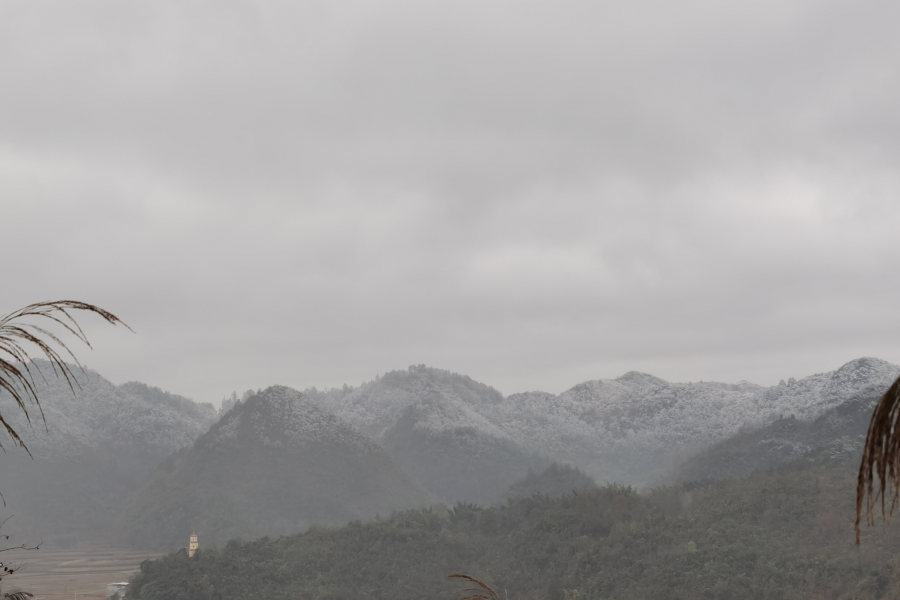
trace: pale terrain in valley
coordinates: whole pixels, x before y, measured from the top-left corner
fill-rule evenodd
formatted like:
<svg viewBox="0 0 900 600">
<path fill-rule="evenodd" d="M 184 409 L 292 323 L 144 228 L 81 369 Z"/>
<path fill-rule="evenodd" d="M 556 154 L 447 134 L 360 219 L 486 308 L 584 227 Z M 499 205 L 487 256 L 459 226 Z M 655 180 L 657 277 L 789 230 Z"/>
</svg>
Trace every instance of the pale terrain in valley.
<svg viewBox="0 0 900 600">
<path fill-rule="evenodd" d="M 8 579 L 8 585 L 3 585 L 3 592 L 26 591 L 34 594 L 36 600 L 50 600 L 75 599 L 81 597 L 104 598 L 107 583 L 128 581 L 132 574 L 138 570 L 142 561 L 151 558 L 156 558 L 160 554 L 115 548 L 110 546 L 84 543 L 64 548 L 43 545 L 38 551 L 11 550 L 3 554 L 3 563 L 21 565 L 20 570 Z"/>
</svg>

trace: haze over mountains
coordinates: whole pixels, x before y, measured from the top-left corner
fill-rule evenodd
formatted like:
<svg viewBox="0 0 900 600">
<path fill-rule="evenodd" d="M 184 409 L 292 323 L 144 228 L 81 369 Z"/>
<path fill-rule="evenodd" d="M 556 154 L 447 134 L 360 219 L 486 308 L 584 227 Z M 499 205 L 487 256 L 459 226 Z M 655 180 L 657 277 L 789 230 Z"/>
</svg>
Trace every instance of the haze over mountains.
<svg viewBox="0 0 900 600">
<path fill-rule="evenodd" d="M 314 389 L 305 392 L 311 401 L 341 417 L 382 444 L 431 493 L 447 502 L 464 501 L 486 503 L 498 500 L 506 488 L 525 475 L 529 469 L 546 467 L 549 462 L 526 445 L 523 440 L 513 437 L 494 416 L 492 407 L 505 401 L 498 391 L 468 377 L 418 365 L 405 371 L 394 371 L 356 388 L 335 389 L 322 393 Z"/>
<path fill-rule="evenodd" d="M 50 434 L 38 424 L 32 430 L 1 395 L 0 412 L 23 432 L 35 459 L 16 449 L 0 455 L 0 490 L 6 498 L 13 528 L 44 538 L 110 536 L 141 546 L 165 548 L 183 542 L 186 529 L 199 529 L 208 541 L 296 532 L 313 523 L 334 524 L 437 502 L 497 503 L 515 486 L 555 461 L 575 465 L 595 480 L 650 486 L 662 481 L 738 476 L 774 466 L 811 451 L 856 453 L 874 402 L 900 372 L 900 366 L 864 357 L 832 371 L 766 388 L 749 383 L 671 383 L 641 372 L 582 383 L 559 395 L 533 391 L 507 396 L 466 376 L 423 366 L 392 372 L 356 387 L 299 392 L 275 385 L 217 414 L 215 409 L 137 382 L 116 386 L 92 371 L 82 376 L 74 397 L 64 381 L 51 376 L 39 388 Z"/>
<path fill-rule="evenodd" d="M 5 525 L 5 532 L 27 531 L 28 535 L 43 538 L 62 535 L 106 535 L 130 495 L 163 460 L 179 449 L 192 444 L 216 420 L 216 409 L 210 404 L 201 404 L 141 383 L 133 382 L 116 386 L 93 371 L 74 369 L 77 381 L 73 392 L 62 378 L 56 377 L 46 361 L 38 361 L 33 365 L 43 372 L 43 377 L 35 373 L 35 384 L 45 418 L 43 423 L 38 408 L 33 406 L 30 426 L 22 412 L 13 407 L 10 395 L 0 393 L 0 412 L 19 432 L 35 459 L 5 442 L 6 453 L 0 453 L 0 491 L 6 500 L 8 512 L 16 516 Z"/>
<path fill-rule="evenodd" d="M 730 477 L 746 477 L 756 471 L 769 470 L 806 455 L 812 457 L 819 455 L 844 459 L 857 457 L 861 452 L 874 406 L 887 387 L 884 377 L 894 373 L 894 366 L 872 359 L 864 359 L 846 364 L 829 378 L 829 388 L 836 397 L 846 394 L 843 399 L 810 420 L 797 418 L 793 415 L 782 417 L 763 427 L 747 429 L 716 444 L 693 456 L 679 467 L 673 478 L 678 481 L 691 481 Z M 766 392 L 772 394 L 779 392 L 796 397 L 804 387 L 803 382 L 790 381 Z"/>
<path fill-rule="evenodd" d="M 877 358 L 856 359 L 837 370 L 770 387 L 748 383 L 728 384 L 709 382 L 671 383 L 647 374 L 631 372 L 613 380 L 590 380 L 558 395 L 541 392 L 526 392 L 503 397 L 498 391 L 463 376 L 423 366 L 410 367 L 407 371 L 395 371 L 360 386 L 326 391 L 306 390 L 311 400 L 390 446 L 394 441 L 396 424 L 433 439 L 459 437 L 497 445 L 506 444 L 522 457 L 515 466 L 523 473 L 529 455 L 576 464 L 597 480 L 644 485 L 651 484 L 680 461 L 747 428 L 755 428 L 792 414 L 800 420 L 812 419 L 866 390 L 885 390 L 900 373 L 900 368 Z M 406 460 L 413 469 L 415 460 L 428 460 L 414 455 Z M 509 484 L 498 482 L 496 494 Z"/>
<path fill-rule="evenodd" d="M 351 520 L 368 519 L 382 513 L 428 505 L 430 499 L 382 447 L 338 418 L 309 403 L 298 391 L 275 385 L 236 405 L 191 446 L 170 459 L 135 493 L 124 519 L 123 530 L 129 542 L 163 546 L 181 541 L 185 531 L 204 531 L 206 541 L 221 544 L 234 537 L 255 537 L 299 532 L 314 524 L 340 524 Z"/>
</svg>

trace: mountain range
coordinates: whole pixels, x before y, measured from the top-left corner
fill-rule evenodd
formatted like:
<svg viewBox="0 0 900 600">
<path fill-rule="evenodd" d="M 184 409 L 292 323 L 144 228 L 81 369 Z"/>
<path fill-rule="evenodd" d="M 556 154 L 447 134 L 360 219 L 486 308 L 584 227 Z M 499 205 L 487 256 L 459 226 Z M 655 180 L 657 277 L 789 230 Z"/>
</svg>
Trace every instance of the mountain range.
<svg viewBox="0 0 900 600">
<path fill-rule="evenodd" d="M 449 503 L 460 501 L 487 503 L 499 500 L 506 488 L 522 477 L 531 469 L 542 469 L 550 463 L 519 439 L 514 438 L 492 415 L 491 406 L 505 401 L 499 392 L 468 377 L 419 365 L 403 371 L 394 371 L 356 388 L 335 389 L 323 393 L 313 389 L 304 392 L 310 401 L 342 418 L 383 445 L 431 494 Z"/>
<path fill-rule="evenodd" d="M 131 544 L 157 547 L 177 543 L 188 530 L 204 532 L 206 543 L 223 543 L 234 537 L 254 537 L 295 533 L 315 524 L 331 525 L 373 517 L 381 513 L 427 505 L 431 500 L 379 444 L 344 422 L 307 401 L 298 391 L 275 385 L 238 403 L 193 444 L 166 461 L 132 497 L 121 530 Z"/>
<path fill-rule="evenodd" d="M 494 454 L 504 457 L 508 477 L 497 480 L 470 461 L 465 471 L 480 482 L 481 496 L 477 498 L 465 486 L 452 488 L 467 493 L 456 497 L 436 483 L 423 482 L 430 490 L 449 501 L 494 498 L 514 479 L 518 479 L 541 458 L 577 465 L 596 480 L 648 486 L 659 480 L 689 457 L 740 432 L 765 426 L 787 415 L 808 422 L 858 395 L 886 389 L 900 373 L 900 367 L 872 357 L 853 360 L 836 370 L 768 387 L 743 382 L 732 384 L 709 382 L 671 383 L 648 374 L 631 372 L 615 379 L 586 381 L 558 395 L 542 392 L 519 393 L 505 397 L 496 390 L 464 376 L 420 365 L 389 373 L 356 388 L 305 391 L 312 401 L 344 419 L 389 447 L 405 444 L 414 448 L 400 459 L 411 472 L 433 473 L 434 459 L 416 450 L 440 439 L 445 460 L 462 460 L 469 448 L 484 447 L 492 450 L 472 450 L 478 457 Z M 414 435 L 423 441 L 419 445 L 407 441 Z M 450 438 L 459 441 L 446 447 Z"/>
<path fill-rule="evenodd" d="M 436 502 L 499 503 L 513 489 L 530 490 L 535 476 L 554 461 L 579 467 L 587 480 L 649 487 L 664 481 L 746 476 L 813 452 L 857 454 L 873 404 L 900 372 L 900 367 L 878 359 L 862 357 L 834 371 L 765 387 L 745 382 L 730 384 L 710 382 L 673 383 L 635 371 L 617 378 L 586 381 L 560 394 L 529 392 L 507 396 L 464 375 L 420 365 L 387 373 L 357 387 L 299 392 L 279 385 L 232 401 L 221 411 L 141 383 L 114 385 L 92 371 L 80 374 L 75 393 L 52 374 L 37 382 L 48 429 L 38 419 L 31 428 L 11 405 L 11 398 L 0 393 L 0 412 L 21 431 L 35 459 L 16 449 L 0 455 L 0 490 L 16 518 L 9 524 L 44 538 L 111 536 L 139 545 L 159 547 L 183 542 L 187 529 L 201 529 L 207 541 L 295 532 L 313 523 L 333 524 Z"/>
<path fill-rule="evenodd" d="M 676 481 L 692 481 L 750 476 L 753 472 L 770 470 L 804 456 L 813 459 L 823 455 L 832 458 L 855 458 L 860 455 L 874 407 L 887 386 L 882 378 L 873 374 L 890 375 L 892 369 L 879 361 L 865 359 L 845 365 L 830 377 L 831 389 L 843 389 L 847 395 L 843 400 L 821 412 L 813 419 L 797 418 L 794 414 L 783 416 L 764 426 L 745 429 L 691 457 L 674 472 L 672 479 Z M 795 396 L 800 382 L 791 381 L 778 387 Z"/>
</svg>

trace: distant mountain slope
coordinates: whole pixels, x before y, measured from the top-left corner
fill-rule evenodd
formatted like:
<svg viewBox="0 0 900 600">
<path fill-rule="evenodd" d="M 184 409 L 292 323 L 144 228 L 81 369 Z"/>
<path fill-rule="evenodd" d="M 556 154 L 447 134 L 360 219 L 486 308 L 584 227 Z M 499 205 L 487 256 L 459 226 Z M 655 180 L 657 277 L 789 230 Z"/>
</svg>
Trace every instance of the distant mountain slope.
<svg viewBox="0 0 900 600">
<path fill-rule="evenodd" d="M 428 419 L 422 422 L 422 426 L 434 430 L 440 430 L 460 425 L 475 427 L 498 437 L 506 437 L 501 427 L 486 419 L 482 413 L 485 407 L 503 402 L 504 398 L 498 391 L 467 376 L 419 365 L 403 370 L 391 371 L 356 388 L 348 387 L 321 392 L 313 388 L 304 392 L 316 404 L 327 407 L 365 433 L 374 438 L 382 437 L 388 429 L 394 426 L 409 407 L 424 399 L 437 402 L 441 405 L 452 409 L 430 413 Z"/>
<path fill-rule="evenodd" d="M 481 462 L 467 469 L 470 477 L 492 479 L 488 466 L 495 451 L 483 452 L 478 449 L 482 443 L 496 449 L 498 469 L 518 471 L 505 485 L 524 474 L 526 462 L 536 456 L 577 465 L 597 480 L 649 485 L 688 457 L 744 429 L 763 426 L 792 413 L 799 419 L 813 419 L 863 390 L 885 388 L 900 372 L 900 368 L 878 359 L 864 358 L 852 361 L 834 372 L 819 374 L 768 388 L 745 382 L 729 384 L 711 382 L 671 383 L 647 374 L 632 372 L 613 380 L 590 380 L 558 395 L 541 392 L 527 392 L 504 397 L 494 389 L 457 374 L 421 366 L 393 372 L 355 388 L 325 391 L 309 390 L 311 400 L 353 423 L 393 449 L 404 448 L 401 459 L 410 471 L 433 479 L 425 484 L 446 498 L 445 488 L 460 489 L 456 470 L 449 481 L 440 480 L 444 462 L 464 463 L 468 451 L 462 450 L 468 443 Z M 431 446 L 441 461 L 433 460 L 422 449 Z"/>
<path fill-rule="evenodd" d="M 186 416 L 190 419 L 210 424 L 217 419 L 218 413 L 213 405 L 209 403 L 198 403 L 179 395 L 167 392 L 157 387 L 134 381 L 118 385 L 119 389 L 130 394 L 135 397 L 143 400 L 145 404 L 171 408 L 179 414 Z"/>
<path fill-rule="evenodd" d="M 508 397 L 468 377 L 422 366 L 391 372 L 359 387 L 307 392 L 308 400 L 374 438 L 393 458 L 375 447 L 382 466 L 373 466 L 417 502 L 425 496 L 400 469 L 414 477 L 425 491 L 450 503 L 460 500 L 485 504 L 501 499 L 507 488 L 532 470 L 541 471 L 553 460 L 576 465 L 596 480 L 651 486 L 682 463 L 683 478 L 745 474 L 819 447 L 838 453 L 858 442 L 863 421 L 874 400 L 900 372 L 900 367 L 866 357 L 832 371 L 766 388 L 747 383 L 672 383 L 635 371 L 614 379 L 584 382 L 559 395 L 533 391 Z M 161 461 L 177 450 L 189 447 L 218 418 L 215 409 L 140 383 L 115 386 L 92 371 L 79 376 L 80 385 L 74 397 L 65 382 L 50 374 L 38 382 L 49 434 L 38 420 L 31 429 L 6 396 L 0 394 L 0 409 L 23 434 L 36 459 L 15 450 L 0 455 L 0 488 L 16 518 L 6 526 L 45 538 L 69 532 L 81 536 L 106 535 L 129 498 Z M 231 515 L 244 531 L 290 531 L 312 521 L 357 518 L 399 506 L 384 488 L 372 487 L 373 501 L 335 505 L 308 496 L 304 515 L 280 505 L 266 508 L 267 513 L 252 523 L 243 521 L 244 499 L 263 491 L 232 493 L 231 488 L 216 485 L 223 499 L 210 514 Z M 260 491 L 279 484 L 292 494 L 301 494 L 239 453 L 232 461 L 248 471 L 248 481 L 259 474 Z M 143 526 L 134 530 L 137 538 L 163 543 L 183 538 L 184 532 Z M 335 473 L 357 473 L 336 467 L 321 472 L 301 459 L 296 462 L 297 474 L 322 482 Z M 152 477 L 159 489 L 182 495 L 186 481 L 159 471 Z M 169 461 L 168 474 L 201 464 L 191 448 Z M 157 491 L 147 509 L 170 505 Z M 179 527 L 197 515 L 186 509 Z M 249 400 L 236 406 L 233 414 L 243 414 Z M 337 476 L 336 490 L 347 483 Z M 277 468 L 289 473 L 292 466 L 285 464 Z"/>
<path fill-rule="evenodd" d="M 36 373 L 35 382 L 46 423 L 40 421 L 39 413 L 33 410 L 31 427 L 21 412 L 11 407 L 12 399 L 8 394 L 0 392 L 0 409 L 22 434 L 24 440 L 35 457 L 56 458 L 68 457 L 83 448 L 111 448 L 128 451 L 137 447 L 141 453 L 150 453 L 156 457 L 165 457 L 173 451 L 190 444 L 216 420 L 216 410 L 211 404 L 198 404 L 188 399 L 136 382 L 116 386 L 95 372 L 72 367 L 76 377 L 74 393 L 63 378 L 55 375 L 46 361 L 38 361 L 34 364 L 44 376 Z"/>
<path fill-rule="evenodd" d="M 813 419 L 849 398 L 869 390 L 885 390 L 900 373 L 900 367 L 878 359 L 862 358 L 850 362 L 833 372 L 816 375 L 767 388 L 748 383 L 728 384 L 706 382 L 690 383 L 670 383 L 644 374 L 630 373 L 616 379 L 586 382 L 558 396 L 535 394 L 510 396 L 502 406 L 510 408 L 496 420 L 505 422 L 512 438 L 529 440 L 531 447 L 557 458 L 578 464 L 597 479 L 647 485 L 680 461 L 744 429 L 758 427 L 794 413 L 796 419 Z"/>
<path fill-rule="evenodd" d="M 462 422 L 452 418 L 452 408 L 439 402 L 424 399 L 408 407 L 395 425 L 388 430 L 381 439 L 383 445 L 429 491 L 448 502 L 465 501 L 488 504 L 501 500 L 504 489 L 533 468 L 540 468 L 547 464 L 546 460 L 529 453 L 522 445 L 503 435 L 492 435 L 475 426 L 467 426 Z"/>
<path fill-rule="evenodd" d="M 46 380 L 36 375 L 35 381 L 46 421 L 46 429 L 37 412 L 32 417 L 31 427 L 6 393 L 0 393 L 0 412 L 13 422 L 34 456 L 33 460 L 23 451 L 6 444 L 7 452 L 0 455 L 0 491 L 7 501 L 6 514 L 16 515 L 6 526 L 11 531 L 27 531 L 28 535 L 46 539 L 63 533 L 94 537 L 107 535 L 109 525 L 119 514 L 127 495 L 139 486 L 154 468 L 170 454 L 190 444 L 214 422 L 215 410 L 211 404 L 197 404 L 185 398 L 137 382 L 116 386 L 94 372 L 73 368 L 78 381 L 74 395 L 64 379 L 55 377 L 46 362 L 40 361 L 35 365 L 43 370 Z"/>
<path fill-rule="evenodd" d="M 541 473 L 530 471 L 525 478 L 511 485 L 504 495 L 506 499 L 528 497 L 538 494 L 551 497 L 558 497 L 575 492 L 581 492 L 597 488 L 596 482 L 576 467 L 554 463 Z"/>
<path fill-rule="evenodd" d="M 533 468 L 543 469 L 549 463 L 504 430 L 503 424 L 491 420 L 489 406 L 505 401 L 499 392 L 468 377 L 433 368 L 417 366 L 404 371 L 393 371 L 359 387 L 323 392 L 308 390 L 309 397 L 320 406 L 336 413 L 376 439 L 430 492 L 450 503 L 462 500 L 484 504 L 500 500 L 505 489 Z"/>
<path fill-rule="evenodd" d="M 557 396 L 537 393 L 515 394 L 491 410 L 493 419 L 504 424 L 511 437 L 526 440 L 529 448 L 559 460 L 579 465 L 598 480 L 631 483 L 645 483 L 674 456 L 697 451 L 716 440 L 722 429 L 736 429 L 749 420 L 759 418 L 748 407 L 761 388 L 750 384 L 691 383 L 675 384 L 644 374 L 632 372 L 614 380 L 600 380 L 585 382 Z"/>
<path fill-rule="evenodd" d="M 275 385 L 239 403 L 190 447 L 167 461 L 133 497 L 122 526 L 123 534 L 130 543 L 154 547 L 173 547 L 184 542 L 185 536 L 194 529 L 206 543 L 223 543 L 233 537 L 254 537 L 298 532 L 313 524 L 335 524 L 428 504 L 431 500 L 403 471 L 384 449 L 337 417 L 308 402 L 298 391 Z"/>
<path fill-rule="evenodd" d="M 837 398 L 848 390 L 843 381 L 856 381 L 865 387 L 813 419 L 805 420 L 792 415 L 762 427 L 749 429 L 723 440 L 688 460 L 675 471 L 674 480 L 689 481 L 733 477 L 745 477 L 756 471 L 769 470 L 814 451 L 830 455 L 856 458 L 860 455 L 874 406 L 888 386 L 888 381 L 870 378 L 866 372 L 879 367 L 869 359 L 838 370 L 825 385 L 825 389 L 836 390 L 833 397 Z M 795 385 L 786 385 L 785 395 L 796 396 Z"/>
</svg>

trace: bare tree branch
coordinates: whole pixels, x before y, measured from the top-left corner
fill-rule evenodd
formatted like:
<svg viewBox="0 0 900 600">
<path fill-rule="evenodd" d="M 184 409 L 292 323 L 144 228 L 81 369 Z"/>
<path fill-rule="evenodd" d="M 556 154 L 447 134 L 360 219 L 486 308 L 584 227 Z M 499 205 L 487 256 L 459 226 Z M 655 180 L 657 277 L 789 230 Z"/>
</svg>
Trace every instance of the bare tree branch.
<svg viewBox="0 0 900 600">
<path fill-rule="evenodd" d="M 73 394 L 78 383 L 70 367 L 63 358 L 66 354 L 84 373 L 84 368 L 62 339 L 48 329 L 27 321 L 35 318 L 45 320 L 60 326 L 90 348 L 91 344 L 86 335 L 72 315 L 73 311 L 84 311 L 97 314 L 112 325 L 121 324 L 132 330 L 115 315 L 95 305 L 73 300 L 63 300 L 34 303 L 0 318 L 0 389 L 8 392 L 30 425 L 32 421 L 29 404 L 35 405 L 46 428 L 46 421 L 38 396 L 28 348 L 29 344 L 35 346 L 48 360 L 55 375 L 64 377 Z M 31 454 L 20 435 L 1 412 L 0 423 L 15 444 Z M 0 563 L 0 581 L 18 571 L 22 565 L 15 564 L 11 566 Z M 0 600 L 31 600 L 34 596 L 27 592 L 5 593 Z M 33 547 L 25 544 L 9 547 L 0 547 L 0 552 L 15 550 L 35 551 L 40 549 L 42 541 Z M 10 516 L 0 522 L 0 529 L 9 520 Z M 46 381 L 44 373 L 36 366 L 39 375 Z M 0 535 L 2 539 L 9 540 L 9 535 Z M 0 499 L 5 507 L 5 500 L 0 493 Z"/>
</svg>

